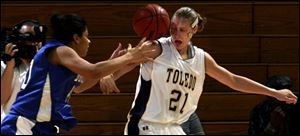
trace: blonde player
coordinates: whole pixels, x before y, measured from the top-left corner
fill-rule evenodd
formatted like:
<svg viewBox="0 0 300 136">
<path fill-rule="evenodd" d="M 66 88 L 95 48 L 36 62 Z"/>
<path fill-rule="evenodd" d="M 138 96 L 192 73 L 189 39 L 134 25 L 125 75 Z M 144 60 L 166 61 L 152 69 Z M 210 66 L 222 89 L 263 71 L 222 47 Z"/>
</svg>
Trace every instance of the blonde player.
<svg viewBox="0 0 300 136">
<path fill-rule="evenodd" d="M 136 87 L 136 92 L 132 107 L 128 114 L 128 121 L 124 133 L 131 135 L 146 135 L 150 134 L 157 135 L 176 135 L 185 134 L 180 126 L 183 122 L 187 121 L 191 114 L 194 113 L 197 108 L 198 102 L 203 89 L 203 85 L 206 74 L 231 88 L 242 92 L 260 94 L 274 97 L 281 101 L 285 101 L 287 103 L 296 103 L 297 98 L 289 89 L 283 89 L 279 91 L 272 89 L 245 77 L 234 74 L 217 64 L 214 60 L 208 53 L 192 44 L 190 40 L 197 31 L 203 29 L 205 20 L 194 10 L 188 7 L 182 7 L 176 11 L 171 20 L 170 37 L 161 38 L 153 42 L 153 45 L 156 46 L 156 52 L 152 54 L 155 61 L 142 64 L 140 68 L 140 75 Z"/>
</svg>

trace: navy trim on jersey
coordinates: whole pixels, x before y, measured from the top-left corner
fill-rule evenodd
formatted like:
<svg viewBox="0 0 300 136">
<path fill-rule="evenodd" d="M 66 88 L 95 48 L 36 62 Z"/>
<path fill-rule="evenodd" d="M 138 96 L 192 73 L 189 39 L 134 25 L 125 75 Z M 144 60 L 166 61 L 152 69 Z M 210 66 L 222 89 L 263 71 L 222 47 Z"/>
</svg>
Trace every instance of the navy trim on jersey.
<svg viewBox="0 0 300 136">
<path fill-rule="evenodd" d="M 151 84 L 152 83 L 150 79 L 149 81 L 144 80 L 142 76 L 141 75 L 140 81 L 141 79 L 141 83 L 140 90 L 135 102 L 135 106 L 130 110 L 130 116 L 131 114 L 130 120 L 128 124 L 128 135 L 137 135 L 139 134 L 139 130 L 138 125 L 139 121 L 143 114 L 146 108 L 146 106 L 150 96 Z"/>
</svg>

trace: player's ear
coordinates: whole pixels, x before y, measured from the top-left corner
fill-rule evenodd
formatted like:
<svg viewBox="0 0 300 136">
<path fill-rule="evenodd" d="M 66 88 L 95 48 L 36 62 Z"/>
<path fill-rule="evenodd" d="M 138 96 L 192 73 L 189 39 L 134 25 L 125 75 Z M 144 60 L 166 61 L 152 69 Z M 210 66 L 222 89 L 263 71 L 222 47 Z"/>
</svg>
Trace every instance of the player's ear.
<svg viewBox="0 0 300 136">
<path fill-rule="evenodd" d="M 196 34 L 199 28 L 199 25 L 197 25 L 192 29 L 193 34 Z M 201 26 L 200 26 L 201 27 Z M 200 29 L 201 29 L 201 28 Z"/>
<path fill-rule="evenodd" d="M 73 37 L 74 42 L 77 44 L 79 44 L 80 36 L 79 38 L 78 34 L 74 34 Z"/>
<path fill-rule="evenodd" d="M 189 38 L 192 38 L 193 34 L 193 32 L 189 32 L 188 35 Z"/>
</svg>

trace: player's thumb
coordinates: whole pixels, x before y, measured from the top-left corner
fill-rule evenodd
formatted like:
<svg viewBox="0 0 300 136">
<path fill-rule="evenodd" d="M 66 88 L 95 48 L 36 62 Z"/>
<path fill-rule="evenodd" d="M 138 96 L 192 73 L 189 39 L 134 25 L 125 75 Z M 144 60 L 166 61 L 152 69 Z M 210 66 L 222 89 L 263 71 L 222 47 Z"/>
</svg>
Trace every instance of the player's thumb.
<svg viewBox="0 0 300 136">
<path fill-rule="evenodd" d="M 118 51 L 122 49 L 122 44 L 119 42 L 117 49 Z"/>
<path fill-rule="evenodd" d="M 132 47 L 132 46 L 129 42 L 127 49 L 131 49 Z"/>
</svg>

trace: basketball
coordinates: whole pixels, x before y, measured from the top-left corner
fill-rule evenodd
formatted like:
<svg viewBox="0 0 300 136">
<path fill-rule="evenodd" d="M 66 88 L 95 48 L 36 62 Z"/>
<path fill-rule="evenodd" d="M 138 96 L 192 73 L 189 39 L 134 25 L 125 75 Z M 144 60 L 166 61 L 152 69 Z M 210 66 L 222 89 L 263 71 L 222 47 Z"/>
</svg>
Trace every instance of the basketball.
<svg viewBox="0 0 300 136">
<path fill-rule="evenodd" d="M 132 25 L 135 32 L 139 37 L 145 37 L 149 40 L 154 40 L 165 35 L 169 32 L 170 20 L 168 12 L 158 4 L 149 4 L 145 6 L 138 9 L 135 14 L 133 18 Z"/>
</svg>

